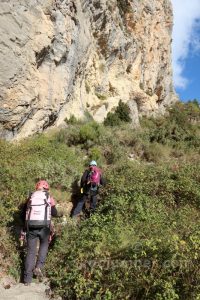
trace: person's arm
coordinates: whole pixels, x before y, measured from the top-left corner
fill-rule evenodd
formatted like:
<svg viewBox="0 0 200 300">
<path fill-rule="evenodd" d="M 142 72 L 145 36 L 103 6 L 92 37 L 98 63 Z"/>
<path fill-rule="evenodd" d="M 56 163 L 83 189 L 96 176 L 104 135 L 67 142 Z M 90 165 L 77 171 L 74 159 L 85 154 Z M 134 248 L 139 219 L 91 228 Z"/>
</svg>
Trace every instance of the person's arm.
<svg viewBox="0 0 200 300">
<path fill-rule="evenodd" d="M 56 206 L 51 206 L 51 215 L 54 217 L 58 217 L 58 212 Z"/>
<path fill-rule="evenodd" d="M 88 170 L 85 170 L 81 178 L 80 188 L 81 187 L 82 188 L 87 184 L 87 180 L 89 172 Z"/>
<path fill-rule="evenodd" d="M 29 192 L 27 197 L 23 205 L 22 206 L 20 213 L 20 218 L 22 222 L 23 226 L 23 231 L 25 232 L 27 228 L 26 227 L 26 216 L 27 206 L 32 194 L 33 194 L 33 192 Z"/>
<path fill-rule="evenodd" d="M 55 201 L 53 197 L 50 197 L 51 207 L 51 216 L 54 217 L 62 217 L 63 215 L 63 213 L 62 212 L 58 212 L 57 208 L 56 207 Z"/>
<path fill-rule="evenodd" d="M 22 226 L 22 231 L 25 232 L 26 230 L 26 216 L 27 204 L 27 200 L 23 205 L 20 213 L 20 217 Z"/>
<path fill-rule="evenodd" d="M 104 177 L 101 175 L 100 179 L 100 183 L 103 187 L 104 186 L 106 185 L 106 181 Z"/>
<path fill-rule="evenodd" d="M 22 207 L 22 209 L 20 214 L 22 222 L 25 223 L 26 214 L 27 206 L 27 202 L 25 202 Z"/>
</svg>

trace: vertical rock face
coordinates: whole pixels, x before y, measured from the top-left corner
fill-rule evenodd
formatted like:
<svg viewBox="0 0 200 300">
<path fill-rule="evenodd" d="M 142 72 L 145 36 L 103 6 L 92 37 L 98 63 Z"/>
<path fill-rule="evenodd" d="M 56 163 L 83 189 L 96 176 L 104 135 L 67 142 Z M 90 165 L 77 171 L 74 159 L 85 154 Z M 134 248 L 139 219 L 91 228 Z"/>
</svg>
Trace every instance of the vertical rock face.
<svg viewBox="0 0 200 300">
<path fill-rule="evenodd" d="M 171 53 L 172 9 L 170 0 L 75 0 L 17 0 L 1 0 L 0 7 L 0 57 L 1 61 L 0 76 L 0 137 L 8 139 L 19 139 L 43 130 L 52 125 L 59 125 L 68 117 L 73 114 L 78 118 L 84 117 L 86 111 L 92 114 L 97 121 L 102 122 L 108 111 L 116 107 L 120 99 L 130 104 L 136 122 L 138 122 L 138 115 L 163 113 L 165 107 L 176 101 L 172 81 Z"/>
</svg>

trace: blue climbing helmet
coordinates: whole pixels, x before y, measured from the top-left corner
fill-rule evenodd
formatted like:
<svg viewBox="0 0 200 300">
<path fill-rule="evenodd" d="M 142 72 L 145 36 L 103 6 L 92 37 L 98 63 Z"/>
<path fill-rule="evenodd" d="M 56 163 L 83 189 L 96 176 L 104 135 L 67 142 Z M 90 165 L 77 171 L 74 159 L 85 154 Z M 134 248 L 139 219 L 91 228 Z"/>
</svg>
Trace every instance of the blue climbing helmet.
<svg viewBox="0 0 200 300">
<path fill-rule="evenodd" d="M 89 166 L 97 166 L 97 164 L 95 160 L 92 160 L 89 164 Z"/>
</svg>

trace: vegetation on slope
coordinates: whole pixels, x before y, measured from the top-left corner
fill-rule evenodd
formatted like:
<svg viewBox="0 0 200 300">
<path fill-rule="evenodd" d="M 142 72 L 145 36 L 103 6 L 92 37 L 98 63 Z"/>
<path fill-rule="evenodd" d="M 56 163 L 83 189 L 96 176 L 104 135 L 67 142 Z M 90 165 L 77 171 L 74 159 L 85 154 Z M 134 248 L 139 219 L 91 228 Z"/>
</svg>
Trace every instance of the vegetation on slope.
<svg viewBox="0 0 200 300">
<path fill-rule="evenodd" d="M 0 187 L 0 197 L 1 201 L 0 214 L 1 225 L 0 232 L 2 238 L 0 242 L 0 262 L 3 268 L 0 272 L 7 271 L 19 278 L 21 262 L 17 241 L 14 240 L 13 228 L 20 223 L 19 208 L 26 198 L 28 191 L 33 190 L 35 182 L 42 177 L 49 181 L 52 193 L 62 206 L 71 200 L 72 193 L 76 192 L 77 183 L 85 166 L 91 158 L 96 159 L 104 171 L 107 182 L 106 188 L 101 191 L 101 200 L 96 213 L 76 226 L 69 217 L 65 225 L 57 224 L 58 236 L 49 253 L 45 269 L 55 293 L 59 294 L 65 299 L 103 299 L 107 300 L 124 299 L 200 299 L 200 227 L 199 223 L 200 215 L 200 122 L 200 108 L 196 102 L 186 103 L 178 103 L 164 116 L 157 119 L 141 119 L 141 129 L 134 130 L 130 124 L 120 120 L 119 126 L 115 126 L 107 120 L 103 126 L 91 121 L 86 123 L 76 122 L 75 117 L 67 128 L 57 132 L 52 132 L 47 135 L 38 135 L 19 144 L 11 145 L 1 140 L 0 154 L 1 172 Z"/>
</svg>

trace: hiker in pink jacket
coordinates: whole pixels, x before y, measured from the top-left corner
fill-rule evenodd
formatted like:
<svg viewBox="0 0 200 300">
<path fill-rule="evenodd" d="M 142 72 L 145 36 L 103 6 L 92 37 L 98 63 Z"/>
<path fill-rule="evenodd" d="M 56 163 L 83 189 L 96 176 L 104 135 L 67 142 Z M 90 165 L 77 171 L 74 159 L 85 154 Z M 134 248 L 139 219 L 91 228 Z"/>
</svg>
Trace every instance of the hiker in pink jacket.
<svg viewBox="0 0 200 300">
<path fill-rule="evenodd" d="M 82 196 L 80 200 L 78 201 L 77 205 L 73 211 L 72 216 L 73 217 L 75 217 L 79 215 L 89 195 L 90 195 L 91 199 L 91 207 L 90 211 L 91 213 L 95 211 L 97 203 L 97 196 L 99 191 L 99 187 L 105 185 L 105 180 L 102 175 L 102 171 L 101 169 L 97 167 L 97 165 L 96 161 L 92 160 L 89 164 L 88 168 L 85 170 L 81 178 L 81 192 Z"/>
</svg>

